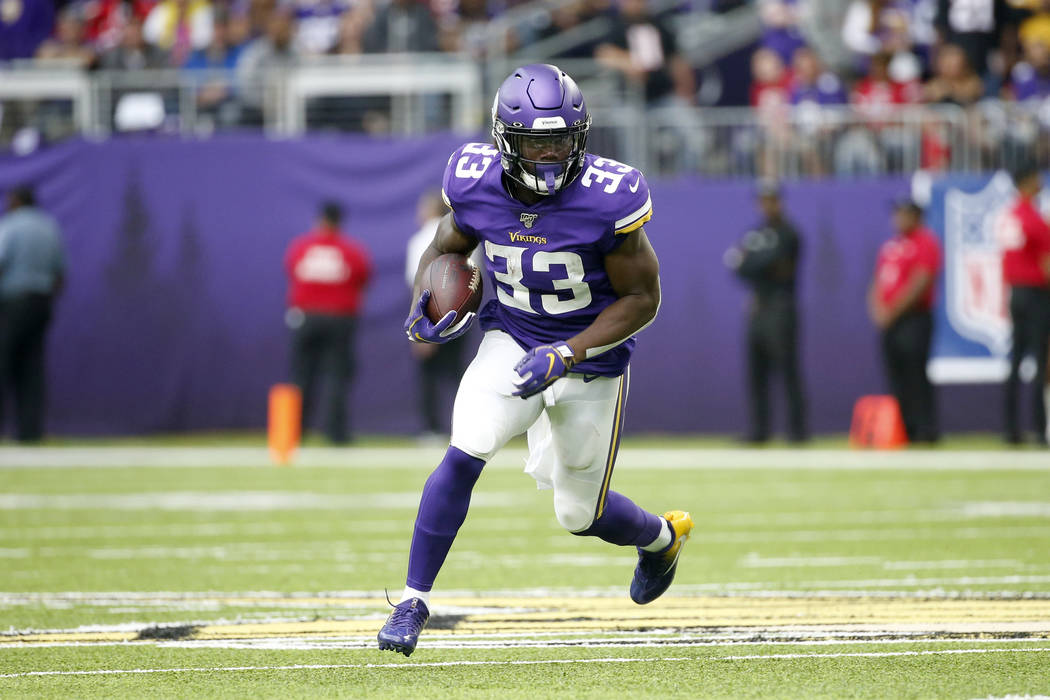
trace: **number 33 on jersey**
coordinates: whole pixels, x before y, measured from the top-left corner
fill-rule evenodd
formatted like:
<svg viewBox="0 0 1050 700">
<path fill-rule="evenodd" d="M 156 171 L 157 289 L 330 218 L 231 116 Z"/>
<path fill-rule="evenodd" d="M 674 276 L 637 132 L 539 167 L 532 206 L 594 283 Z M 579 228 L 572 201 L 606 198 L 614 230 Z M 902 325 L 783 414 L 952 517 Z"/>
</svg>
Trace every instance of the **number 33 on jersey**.
<svg viewBox="0 0 1050 700">
<path fill-rule="evenodd" d="M 497 297 L 480 312 L 482 330 L 497 328 L 508 332 L 524 349 L 564 339 L 584 330 L 606 306 L 618 299 L 605 273 L 604 257 L 653 216 L 648 186 L 641 172 L 616 161 L 586 154 L 581 174 L 563 190 L 531 206 L 524 205 L 504 190 L 498 150 L 489 144 L 466 144 L 451 155 L 443 180 L 443 195 L 452 212 L 457 228 L 478 240 L 486 258 L 486 269 Z M 634 338 L 576 367 L 575 371 L 608 376 L 622 374 L 634 346 Z"/>
</svg>

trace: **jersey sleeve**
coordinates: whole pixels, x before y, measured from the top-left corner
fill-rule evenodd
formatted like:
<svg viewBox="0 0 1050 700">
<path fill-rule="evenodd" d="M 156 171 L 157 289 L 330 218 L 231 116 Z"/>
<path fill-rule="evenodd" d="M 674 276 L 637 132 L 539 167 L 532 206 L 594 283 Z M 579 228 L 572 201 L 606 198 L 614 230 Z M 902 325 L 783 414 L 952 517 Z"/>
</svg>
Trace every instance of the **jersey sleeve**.
<svg viewBox="0 0 1050 700">
<path fill-rule="evenodd" d="M 453 152 L 446 166 L 442 183 L 442 197 L 446 205 L 450 208 L 457 227 L 464 233 L 477 238 L 479 233 L 470 226 L 469 205 L 472 191 L 480 185 L 483 175 L 492 167 L 498 167 L 499 152 L 493 145 L 481 143 L 468 143 Z"/>
<path fill-rule="evenodd" d="M 614 217 L 613 230 L 617 236 L 628 234 L 638 229 L 651 219 L 653 211 L 649 187 L 644 175 L 640 171 L 634 170 L 625 176 L 616 193 L 617 197 L 616 206 L 613 212 Z"/>
</svg>

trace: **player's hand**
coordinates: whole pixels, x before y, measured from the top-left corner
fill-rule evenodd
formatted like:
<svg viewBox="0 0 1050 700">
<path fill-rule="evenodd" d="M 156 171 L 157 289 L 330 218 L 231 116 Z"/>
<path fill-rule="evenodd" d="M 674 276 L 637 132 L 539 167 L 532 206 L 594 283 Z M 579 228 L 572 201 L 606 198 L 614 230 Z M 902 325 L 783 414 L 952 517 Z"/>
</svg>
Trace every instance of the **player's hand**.
<svg viewBox="0 0 1050 700">
<path fill-rule="evenodd" d="M 565 354 L 554 345 L 541 345 L 529 350 L 513 369 L 519 376 L 513 381 L 517 389 L 513 394 L 524 399 L 541 392 L 559 378 L 565 375 L 575 363 L 570 353 Z M 557 345 L 567 348 L 566 344 L 560 343 Z"/>
<path fill-rule="evenodd" d="M 461 319 L 457 320 L 457 315 L 456 311 L 450 311 L 436 323 L 430 321 L 426 314 L 426 306 L 432 293 L 428 290 L 424 290 L 417 305 L 412 310 L 405 322 L 403 328 L 410 341 L 420 343 L 444 343 L 459 337 L 468 331 L 475 316 L 473 312 L 468 313 Z"/>
</svg>

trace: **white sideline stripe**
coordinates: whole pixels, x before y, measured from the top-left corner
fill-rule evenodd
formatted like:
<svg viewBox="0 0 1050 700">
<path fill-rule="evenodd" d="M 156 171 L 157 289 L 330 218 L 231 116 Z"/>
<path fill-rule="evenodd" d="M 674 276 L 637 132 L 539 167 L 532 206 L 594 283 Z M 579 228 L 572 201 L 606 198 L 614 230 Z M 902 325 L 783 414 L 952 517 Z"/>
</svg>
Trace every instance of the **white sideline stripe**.
<svg viewBox="0 0 1050 700">
<path fill-rule="evenodd" d="M 678 470 L 715 469 L 782 469 L 999 471 L 1050 471 L 1045 453 L 1037 451 L 964 450 L 879 452 L 831 449 L 663 448 L 646 448 L 625 446 L 619 450 L 617 468 L 648 468 Z M 249 467 L 272 466 L 268 450 L 263 447 L 160 447 L 122 446 L 18 447 L 0 447 L 0 469 L 92 467 L 102 468 L 153 467 Z M 354 469 L 424 469 L 439 462 L 444 452 L 444 447 L 363 447 L 339 448 L 309 447 L 298 450 L 293 460 L 294 466 Z M 488 467 L 522 469 L 528 450 L 506 447 L 494 457 Z"/>
<path fill-rule="evenodd" d="M 1035 653 L 1050 652 L 1050 646 L 1018 649 L 1003 648 L 985 649 L 964 649 L 882 652 L 845 652 L 825 654 L 817 653 L 808 654 L 802 653 L 762 655 L 738 655 L 711 657 L 653 657 L 649 658 L 613 657 L 586 659 L 512 660 L 492 660 L 432 662 L 413 663 L 409 662 L 384 664 L 325 664 L 270 666 L 204 667 L 190 667 L 155 669 L 107 669 L 64 671 L 34 671 L 5 674 L 0 674 L 0 678 L 15 678 L 41 676 L 77 676 L 199 672 L 200 673 L 260 671 L 358 669 L 406 669 L 466 666 L 522 666 L 560 664 L 663 662 L 692 662 L 796 659 L 914 657 L 940 655 L 999 653 Z"/>
<path fill-rule="evenodd" d="M 893 571 L 955 569 L 1002 568 L 1014 570 L 1023 569 L 1026 564 L 1016 559 L 969 560 L 958 559 L 948 560 L 890 560 L 874 556 L 801 556 L 765 557 L 755 552 L 751 552 L 737 559 L 737 566 L 744 568 L 833 568 L 863 566 L 871 566 Z"/>
<path fill-rule="evenodd" d="M 625 649 L 681 646 L 700 647 L 783 646 L 787 647 L 924 644 L 933 643 L 955 645 L 1017 644 L 1046 642 L 1046 638 L 1029 636 L 984 638 L 930 638 L 931 632 L 916 632 L 913 636 L 878 637 L 876 632 L 871 632 L 872 638 L 856 638 L 865 633 L 843 630 L 838 638 L 830 630 L 827 637 L 803 639 L 765 639 L 756 641 L 755 636 L 771 634 L 798 636 L 799 630 L 767 628 L 757 628 L 735 636 L 715 635 L 672 637 L 655 636 L 649 639 L 617 637 L 587 638 L 563 637 L 553 639 L 554 634 L 534 634 L 518 639 L 506 634 L 485 634 L 465 635 L 461 638 L 426 636 L 426 648 L 447 650 L 466 649 L 490 650 L 495 649 L 568 647 L 573 648 L 621 648 Z M 375 635 L 352 637 L 269 638 L 254 640 L 189 640 L 175 641 L 153 640 L 107 641 L 9 642 L 0 643 L 0 649 L 19 649 L 128 646 L 155 646 L 159 648 L 215 649 L 298 650 L 307 651 L 340 649 L 375 648 Z"/>
<path fill-rule="evenodd" d="M 98 509 L 127 511 L 148 510 L 222 512 L 289 510 L 417 509 L 420 496 L 419 491 L 363 494 L 331 494 L 289 491 L 232 491 L 210 492 L 178 491 L 158 491 L 120 494 L 36 494 L 30 493 L 0 494 L 0 510 L 34 510 L 39 509 L 62 510 Z M 472 500 L 482 507 L 507 507 L 530 501 L 528 492 L 479 492 Z"/>
<path fill-rule="evenodd" d="M 255 591 L 60 591 L 56 592 L 0 591 L 0 605 L 21 605 L 54 602 L 99 606 L 156 602 L 189 601 L 225 603 L 244 599 L 259 605 L 293 603 L 298 599 L 330 598 L 336 604 L 345 599 L 358 599 L 365 603 L 384 604 L 383 590 L 304 591 L 287 592 L 259 590 Z M 688 598 L 693 594 L 704 594 L 728 598 L 764 598 L 768 597 L 805 599 L 835 597 L 915 598 L 953 600 L 1001 600 L 1050 598 L 1050 592 L 1016 591 L 993 591 L 967 592 L 938 590 L 890 591 L 869 589 L 817 590 L 780 589 L 777 582 L 740 582 L 732 583 L 678 584 L 668 598 Z M 506 588 L 487 590 L 450 589 L 440 591 L 434 603 L 440 607 L 441 598 L 475 598 L 481 601 L 502 597 L 529 598 L 621 598 L 624 590 L 619 585 L 601 588 L 566 588 L 546 587 Z M 943 579 L 883 579 L 876 581 L 880 585 L 936 583 L 997 583 L 1009 578 L 1008 583 L 1050 582 L 1050 576 L 1040 577 L 998 577 Z M 831 583 L 847 585 L 858 581 L 838 580 Z M 1046 580 L 1016 581 L 1021 578 L 1037 578 Z"/>
</svg>

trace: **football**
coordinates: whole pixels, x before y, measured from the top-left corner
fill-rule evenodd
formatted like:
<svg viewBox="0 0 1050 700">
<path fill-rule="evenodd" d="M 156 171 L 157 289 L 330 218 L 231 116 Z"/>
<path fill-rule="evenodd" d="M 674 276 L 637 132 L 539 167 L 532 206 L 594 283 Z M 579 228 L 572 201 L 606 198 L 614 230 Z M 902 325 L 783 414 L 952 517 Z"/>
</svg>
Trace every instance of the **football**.
<svg viewBox="0 0 1050 700">
<path fill-rule="evenodd" d="M 444 315 L 453 310 L 457 312 L 457 320 L 462 318 L 467 312 L 476 312 L 480 306 L 483 288 L 481 274 L 478 266 L 467 257 L 460 254 L 444 254 L 432 261 L 424 273 L 421 288 L 430 290 L 431 294 L 426 310 L 428 318 L 433 322 L 439 321 Z"/>
</svg>

